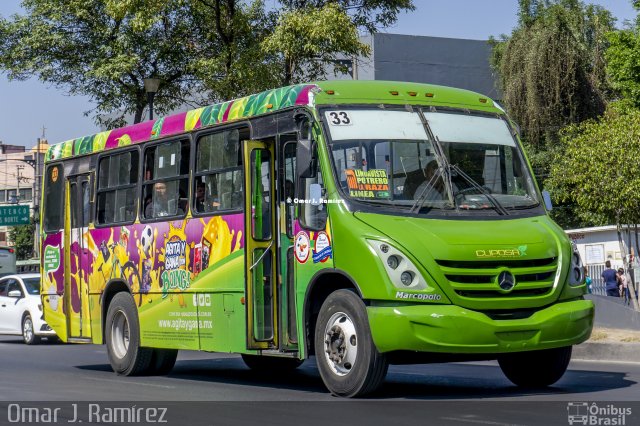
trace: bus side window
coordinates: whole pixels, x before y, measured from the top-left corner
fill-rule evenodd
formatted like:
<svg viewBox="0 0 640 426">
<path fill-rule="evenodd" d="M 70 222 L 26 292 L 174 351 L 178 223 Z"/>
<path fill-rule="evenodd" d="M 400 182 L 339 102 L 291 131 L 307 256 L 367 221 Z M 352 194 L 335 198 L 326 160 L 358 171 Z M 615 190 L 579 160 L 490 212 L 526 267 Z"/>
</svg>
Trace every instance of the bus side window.
<svg viewBox="0 0 640 426">
<path fill-rule="evenodd" d="M 186 213 L 188 201 L 189 163 L 190 142 L 187 138 L 145 147 L 144 162 L 144 179 L 142 203 L 142 214 L 145 219 L 154 219 L 162 217 L 169 217 L 182 216 Z"/>
<path fill-rule="evenodd" d="M 98 165 L 97 199 L 95 222 L 99 225 L 114 223 L 134 222 L 136 214 L 136 197 L 138 177 L 138 151 L 134 150 L 102 157 Z M 88 185 L 83 190 L 83 196 L 88 202 L 90 194 Z M 85 218 L 87 223 L 89 218 L 87 214 Z"/>
<path fill-rule="evenodd" d="M 318 194 L 313 191 L 314 186 L 323 188 L 323 182 L 322 175 L 319 164 L 319 161 L 315 161 L 317 169 L 314 177 L 310 178 L 303 178 L 297 183 L 304 186 L 304 202 L 299 203 L 299 212 L 298 217 L 302 226 L 307 229 L 319 231 L 325 229 L 327 217 L 327 204 L 323 203 L 324 194 Z M 317 159 L 317 147 L 314 155 Z"/>
<path fill-rule="evenodd" d="M 242 154 L 240 147 L 240 141 L 249 137 L 247 129 L 230 129 L 204 135 L 198 139 L 196 150 L 196 166 L 193 191 L 194 197 L 192 208 L 197 213 L 202 214 L 241 209 L 243 201 L 242 194 L 243 183 Z"/>
<path fill-rule="evenodd" d="M 286 216 L 287 235 L 292 238 L 294 237 L 294 227 L 295 205 L 294 200 L 296 196 L 295 193 L 296 169 L 296 140 L 294 139 L 293 141 L 285 143 L 284 148 L 283 170 L 281 176 L 284 176 L 284 181 L 282 181 L 281 202 L 285 202 Z"/>
<path fill-rule="evenodd" d="M 64 227 L 64 218 L 63 214 L 64 198 L 64 167 L 60 164 L 52 165 L 47 168 L 44 185 L 44 228 L 45 232 L 54 232 L 58 231 Z"/>
</svg>

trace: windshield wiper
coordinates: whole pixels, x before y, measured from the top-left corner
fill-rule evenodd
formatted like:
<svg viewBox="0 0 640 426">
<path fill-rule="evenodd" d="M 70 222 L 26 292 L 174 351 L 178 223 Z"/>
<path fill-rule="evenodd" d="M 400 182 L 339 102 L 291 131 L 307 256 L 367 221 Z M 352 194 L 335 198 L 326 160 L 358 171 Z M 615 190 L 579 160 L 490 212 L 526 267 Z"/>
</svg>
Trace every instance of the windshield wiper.
<svg viewBox="0 0 640 426">
<path fill-rule="evenodd" d="M 442 176 L 442 171 L 441 167 L 438 167 L 429 180 L 412 206 L 409 211 L 409 213 L 417 213 L 423 208 L 424 204 L 428 197 L 435 189 L 434 185 L 438 177 Z"/>
<path fill-rule="evenodd" d="M 450 164 L 449 166 L 451 170 L 453 170 L 459 175 L 463 177 L 471 186 L 477 190 L 489 200 L 493 204 L 494 208 L 498 214 L 503 215 L 509 215 L 508 211 L 502 206 L 496 198 L 492 196 L 488 190 L 480 185 L 472 178 L 463 171 L 459 166 Z"/>
</svg>

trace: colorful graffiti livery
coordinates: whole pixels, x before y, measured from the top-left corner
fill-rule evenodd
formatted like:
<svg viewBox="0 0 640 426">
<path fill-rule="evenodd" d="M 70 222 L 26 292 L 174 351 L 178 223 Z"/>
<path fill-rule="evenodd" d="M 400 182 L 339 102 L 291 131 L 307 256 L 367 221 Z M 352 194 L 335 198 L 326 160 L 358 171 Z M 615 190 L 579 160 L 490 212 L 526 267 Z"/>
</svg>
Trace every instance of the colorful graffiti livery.
<svg viewBox="0 0 640 426">
<path fill-rule="evenodd" d="M 276 111 L 297 105 L 310 105 L 312 88 L 318 90 L 316 85 L 302 84 L 272 90 L 238 99 L 193 110 L 183 113 L 145 122 L 127 127 L 67 141 L 51 146 L 46 155 L 45 161 L 57 160 L 79 155 L 98 153 L 104 150 L 129 145 L 197 129 L 208 126 L 236 121 L 245 118 Z"/>
</svg>

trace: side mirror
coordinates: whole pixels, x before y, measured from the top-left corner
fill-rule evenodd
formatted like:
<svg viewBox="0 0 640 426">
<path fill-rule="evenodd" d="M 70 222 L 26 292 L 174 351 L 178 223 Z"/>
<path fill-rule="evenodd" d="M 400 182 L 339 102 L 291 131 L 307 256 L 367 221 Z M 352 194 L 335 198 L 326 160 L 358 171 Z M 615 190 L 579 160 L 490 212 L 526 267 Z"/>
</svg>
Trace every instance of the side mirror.
<svg viewBox="0 0 640 426">
<path fill-rule="evenodd" d="M 314 147 L 314 142 L 310 139 L 299 139 L 296 150 L 296 172 L 298 180 L 302 178 L 311 178 L 315 177 L 316 168 L 315 165 L 315 160 L 313 155 Z"/>
<path fill-rule="evenodd" d="M 551 199 L 550 194 L 548 191 L 544 190 L 542 193 L 543 199 L 547 210 L 550 211 L 553 209 L 553 205 Z"/>
<path fill-rule="evenodd" d="M 22 294 L 20 290 L 13 290 L 8 293 L 8 297 L 15 298 L 21 298 L 22 296 Z"/>
</svg>

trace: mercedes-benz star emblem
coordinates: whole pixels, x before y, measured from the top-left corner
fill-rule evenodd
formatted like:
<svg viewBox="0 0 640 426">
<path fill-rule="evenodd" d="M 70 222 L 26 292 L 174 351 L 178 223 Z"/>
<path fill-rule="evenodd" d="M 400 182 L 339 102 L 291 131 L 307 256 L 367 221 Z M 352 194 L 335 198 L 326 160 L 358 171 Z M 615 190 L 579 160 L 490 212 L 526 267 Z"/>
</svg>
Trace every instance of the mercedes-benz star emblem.
<svg viewBox="0 0 640 426">
<path fill-rule="evenodd" d="M 505 291 L 509 291 L 512 290 L 515 285 L 515 277 L 508 271 L 502 271 L 498 276 L 498 277 L 497 281 L 500 288 Z"/>
</svg>

